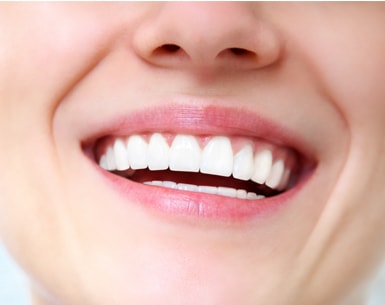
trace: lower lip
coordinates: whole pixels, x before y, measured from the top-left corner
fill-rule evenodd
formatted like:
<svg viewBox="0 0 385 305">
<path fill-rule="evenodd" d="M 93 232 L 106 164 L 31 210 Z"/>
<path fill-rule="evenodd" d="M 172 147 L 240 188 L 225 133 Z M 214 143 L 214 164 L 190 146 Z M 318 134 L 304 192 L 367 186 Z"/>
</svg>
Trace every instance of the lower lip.
<svg viewBox="0 0 385 305">
<path fill-rule="evenodd" d="M 124 202 L 128 202 L 140 205 L 155 212 L 167 215 L 194 218 L 208 219 L 227 222 L 242 222 L 251 220 L 257 217 L 268 217 L 276 212 L 290 201 L 301 187 L 303 182 L 299 183 L 293 188 L 279 195 L 267 198 L 255 200 L 246 200 L 210 194 L 187 191 L 176 190 L 167 188 L 142 184 L 130 180 L 111 173 L 102 169 L 95 165 L 106 180 L 123 198 Z"/>
</svg>

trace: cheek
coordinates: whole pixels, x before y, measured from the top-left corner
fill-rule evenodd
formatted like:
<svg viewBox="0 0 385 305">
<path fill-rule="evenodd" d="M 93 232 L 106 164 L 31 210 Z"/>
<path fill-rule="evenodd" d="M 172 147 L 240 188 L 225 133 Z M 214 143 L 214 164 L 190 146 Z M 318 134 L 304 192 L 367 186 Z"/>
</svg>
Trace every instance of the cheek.
<svg viewBox="0 0 385 305">
<path fill-rule="evenodd" d="M 113 28 L 112 24 L 102 24 L 109 18 L 102 18 L 97 14 L 86 14 L 86 8 L 76 10 L 76 6 L 61 4 L 52 4 L 43 3 L 34 5 L 12 6 L 4 6 L 0 13 L 0 71 L 0 92 L 1 96 L 0 103 L 5 104 L 7 108 L 16 113 L 16 118 L 29 119 L 32 109 L 34 114 L 39 112 L 45 116 L 51 116 L 57 105 L 68 91 L 75 85 L 76 81 L 96 63 L 104 51 L 108 42 L 106 37 L 113 36 L 105 30 Z M 31 119 L 36 120 L 36 116 Z"/>
<path fill-rule="evenodd" d="M 362 125 L 360 127 L 368 127 L 377 123 L 382 123 L 385 116 L 385 85 L 382 74 L 385 68 L 385 64 L 382 58 L 385 53 L 385 41 L 383 50 L 378 50 L 361 54 L 341 54 L 340 58 L 344 58 L 345 60 L 336 62 L 331 60 L 324 65 L 332 67 L 329 71 L 325 71 L 325 77 L 327 79 L 333 95 L 332 98 L 343 114 L 351 127 L 358 125 Z"/>
<path fill-rule="evenodd" d="M 377 14 L 367 14 L 364 9 L 362 14 L 357 12 L 349 18 L 343 18 L 348 21 L 342 25 L 336 17 L 331 19 L 330 24 L 312 35 L 308 34 L 310 39 L 304 48 L 320 80 L 333 102 L 345 118 L 348 124 L 352 127 L 363 122 L 365 126 L 376 125 L 380 120 L 382 125 L 385 114 L 385 82 L 384 78 L 385 64 L 384 56 L 385 52 L 385 37 L 382 30 L 385 26 L 385 19 Z"/>
<path fill-rule="evenodd" d="M 9 249 L 23 264 L 31 258 L 45 255 L 44 249 L 55 248 L 51 238 L 60 231 L 60 212 L 54 198 L 60 194 L 58 187 L 58 169 L 53 167 L 53 159 L 52 150 L 43 141 L 39 141 L 37 136 L 31 136 L 26 142 L 33 142 L 34 146 L 28 147 L 17 141 L 3 149 L 0 154 L 0 161 L 2 169 L 0 181 L 0 229 L 3 241 Z"/>
<path fill-rule="evenodd" d="M 350 284 L 360 284 L 383 258 L 385 225 L 384 221 L 385 209 L 384 203 L 385 193 L 383 185 L 385 168 L 384 154 L 385 148 L 385 138 L 383 134 L 385 127 L 385 84 L 383 75 L 385 70 L 385 37 L 382 30 L 385 26 L 384 10 L 376 12 L 368 7 L 358 7 L 350 4 L 342 10 L 330 11 L 326 24 L 322 24 L 316 20 L 326 20 L 315 14 L 312 18 L 301 24 L 308 24 L 305 30 L 292 25 L 289 30 L 299 56 L 312 71 L 318 82 L 328 97 L 328 101 L 337 109 L 346 123 L 349 134 L 349 150 L 337 182 L 308 245 L 307 257 L 313 257 L 316 267 L 311 277 L 314 277 L 314 286 L 309 289 L 316 291 L 322 286 L 324 291 L 333 291 L 338 287 L 340 293 L 346 288 L 346 278 L 352 279 Z M 317 251 L 310 253 L 320 245 L 324 247 L 322 261 Z M 338 276 L 334 271 L 336 266 L 340 266 Z M 333 281 L 324 281 L 333 274 Z M 359 245 L 360 251 L 350 252 Z M 352 253 L 348 257 L 345 253 Z"/>
<path fill-rule="evenodd" d="M 12 150 L 10 149 L 0 154 L 0 163 L 4 165 L 0 182 L 0 226 L 1 238 L 8 250 L 25 272 L 33 284 L 44 285 L 50 291 L 55 291 L 61 287 L 65 290 L 66 286 L 66 281 L 72 277 L 71 273 L 78 268 L 72 252 L 75 243 L 66 202 L 66 188 L 60 175 L 60 168 L 56 161 L 54 151 L 47 140 L 39 141 L 37 136 L 32 136 L 30 141 L 35 143 L 24 146 L 20 143 L 19 147 L 25 157 L 21 157 L 19 151 L 18 158 L 8 159 L 8 163 L 4 163 L 4 156 Z M 15 148 L 11 153 L 15 153 Z"/>
<path fill-rule="evenodd" d="M 277 9 L 271 18 L 275 18 L 277 25 L 287 39 L 288 56 L 292 56 L 308 67 L 311 72 L 315 82 L 329 99 L 330 104 L 338 110 L 350 128 L 360 125 L 366 130 L 378 128 L 379 124 L 384 129 L 385 103 L 385 85 L 384 80 L 385 62 L 384 58 L 385 50 L 385 37 L 383 33 L 385 26 L 385 5 L 361 3 L 354 4 L 336 3 L 314 4 L 306 4 L 306 7 L 286 6 L 284 11 Z M 307 14 L 298 14 L 304 7 Z M 289 18 L 296 17 L 296 22 Z"/>
<path fill-rule="evenodd" d="M 109 18 L 98 18 L 98 14 L 86 14 L 86 9 L 76 11 L 68 5 L 42 3 L 22 6 L 15 5 L 3 6 L 0 10 L 0 72 L 0 125 L 8 127 L 0 129 L 0 139 L 3 144 L 0 153 L 0 165 L 2 169 L 0 180 L 0 225 L 1 233 L 11 249 L 16 255 L 27 256 L 47 246 L 52 247 L 49 236 L 55 236 L 60 229 L 59 206 L 55 201 L 62 190 L 57 188 L 61 185 L 56 157 L 55 146 L 52 142 L 52 122 L 56 107 L 66 93 L 83 73 L 96 61 L 106 42 L 102 37 L 106 34 L 103 29 L 112 27 L 106 26 L 100 22 Z"/>
</svg>

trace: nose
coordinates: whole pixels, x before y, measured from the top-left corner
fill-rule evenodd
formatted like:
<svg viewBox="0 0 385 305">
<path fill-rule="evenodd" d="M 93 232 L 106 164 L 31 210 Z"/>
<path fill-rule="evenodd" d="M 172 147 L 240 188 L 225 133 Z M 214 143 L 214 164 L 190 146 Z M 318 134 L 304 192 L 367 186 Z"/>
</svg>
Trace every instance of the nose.
<svg viewBox="0 0 385 305">
<path fill-rule="evenodd" d="M 208 3 L 200 2 L 194 3 L 178 2 L 162 3 L 152 14 L 141 22 L 134 35 L 133 43 L 136 53 L 144 60 L 153 65 L 165 68 L 191 68 L 204 70 L 221 68 L 240 69 L 248 70 L 262 68 L 273 64 L 279 59 L 282 52 L 282 42 L 277 32 L 268 24 L 262 21 L 258 16 L 258 12 L 250 3 L 218 3 L 214 2 Z"/>
</svg>

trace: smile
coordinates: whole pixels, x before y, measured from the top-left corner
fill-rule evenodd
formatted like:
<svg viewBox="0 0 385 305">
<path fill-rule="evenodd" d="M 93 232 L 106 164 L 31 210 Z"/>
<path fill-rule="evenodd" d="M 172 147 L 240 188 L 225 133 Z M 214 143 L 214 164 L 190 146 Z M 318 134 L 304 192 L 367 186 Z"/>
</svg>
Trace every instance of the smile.
<svg viewBox="0 0 385 305">
<path fill-rule="evenodd" d="M 251 216 L 264 210 L 269 210 L 284 203 L 298 190 L 309 175 L 312 164 L 294 145 L 301 147 L 300 141 L 272 123 L 247 112 L 229 108 L 211 107 L 177 106 L 145 111 L 118 118 L 91 140 L 85 146 L 99 170 L 125 198 L 170 214 L 238 219 Z"/>
<path fill-rule="evenodd" d="M 267 197 L 287 189 L 289 185 L 294 183 L 293 178 L 297 162 L 295 153 L 291 150 L 276 146 L 260 141 L 240 137 L 216 136 L 198 136 L 182 134 L 173 135 L 169 134 L 162 134 L 157 132 L 147 135 L 133 135 L 126 137 L 108 138 L 99 144 L 98 149 L 105 152 L 97 157 L 100 166 L 109 171 L 126 178 L 149 185 L 188 191 L 199 192 L 242 199 L 259 199 Z M 220 179 L 217 177 L 229 177 Z"/>
</svg>

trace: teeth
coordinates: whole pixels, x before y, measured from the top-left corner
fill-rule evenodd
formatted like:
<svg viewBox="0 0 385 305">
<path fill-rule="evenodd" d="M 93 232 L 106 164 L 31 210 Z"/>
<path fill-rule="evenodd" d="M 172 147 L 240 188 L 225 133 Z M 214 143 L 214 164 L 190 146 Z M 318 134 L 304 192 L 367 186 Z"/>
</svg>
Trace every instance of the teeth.
<svg viewBox="0 0 385 305">
<path fill-rule="evenodd" d="M 163 135 L 159 133 L 153 133 L 147 142 L 144 136 L 132 135 L 126 140 L 117 138 L 112 144 L 108 146 L 104 155 L 100 156 L 99 163 L 102 168 L 111 171 L 119 170 L 124 171 L 130 169 L 135 170 L 139 169 L 164 170 L 169 168 L 173 171 L 196 172 L 227 177 L 232 176 L 236 179 L 246 181 L 250 180 L 260 184 L 264 184 L 273 189 L 281 191 L 288 187 L 291 174 L 291 168 L 286 168 L 285 161 L 290 155 L 286 155 L 284 159 L 273 160 L 273 152 L 271 148 L 265 148 L 258 150 L 254 153 L 254 148 L 249 142 L 240 147 L 239 151 L 234 155 L 231 140 L 226 136 L 212 136 L 202 150 L 196 136 L 179 134 L 175 136 L 170 146 Z M 165 187 L 189 190 L 194 189 L 195 191 L 231 197 L 255 199 L 260 195 L 240 190 L 224 187 L 200 186 L 194 186 L 167 181 L 153 182 Z"/>
<path fill-rule="evenodd" d="M 158 133 L 156 133 L 151 136 L 148 146 L 147 156 L 148 166 L 150 170 L 164 170 L 168 168 L 169 162 L 169 147 L 166 141 L 162 135 Z"/>
<path fill-rule="evenodd" d="M 257 153 L 254 160 L 254 173 L 251 179 L 253 181 L 262 184 L 264 184 L 269 176 L 271 170 L 273 158 L 272 157 L 272 152 L 269 150 L 264 150 L 262 151 Z"/>
<path fill-rule="evenodd" d="M 99 161 L 99 163 L 100 167 L 106 170 L 108 170 L 107 156 L 106 155 L 102 155 Z"/>
<path fill-rule="evenodd" d="M 227 197 L 252 200 L 266 198 L 262 195 L 258 195 L 253 192 L 248 192 L 242 189 L 236 189 L 228 187 L 201 186 L 193 185 L 194 184 L 177 183 L 170 181 L 163 181 L 156 180 L 144 182 L 144 184 L 153 186 L 157 186 L 180 190 L 185 191 L 197 192 L 223 196 Z"/>
<path fill-rule="evenodd" d="M 106 158 L 107 168 L 107 169 L 113 171 L 111 170 L 116 170 L 116 166 L 114 153 L 113 148 L 109 147 L 107 150 Z"/>
<path fill-rule="evenodd" d="M 237 198 L 242 199 L 246 199 L 247 197 L 247 193 L 246 191 L 242 189 L 238 189 L 237 192 Z"/>
<path fill-rule="evenodd" d="M 165 185 L 164 182 L 156 180 L 157 181 L 144 182 L 143 184 L 149 185 L 158 186 L 168 187 L 166 183 Z"/>
<path fill-rule="evenodd" d="M 249 180 L 252 176 L 254 172 L 253 161 L 253 150 L 251 146 L 252 145 L 247 145 L 243 148 L 235 155 L 234 160 L 233 173 L 233 177 L 242 180 Z"/>
<path fill-rule="evenodd" d="M 284 164 L 282 160 L 278 160 L 272 166 L 270 174 L 266 181 L 266 185 L 270 187 L 270 188 L 274 188 L 278 187 L 282 179 L 284 172 Z"/>
<path fill-rule="evenodd" d="M 163 184 L 161 184 L 165 187 L 174 189 L 177 188 L 177 184 L 175 182 L 171 181 L 163 181 Z"/>
<path fill-rule="evenodd" d="M 209 186 L 198 186 L 198 191 L 204 193 L 213 194 L 217 194 L 218 190 L 217 192 L 217 187 Z"/>
<path fill-rule="evenodd" d="M 237 190 L 233 188 L 227 187 L 218 187 L 218 195 L 220 195 L 229 197 L 233 197 L 233 198 L 237 196 Z"/>
<path fill-rule="evenodd" d="M 122 140 L 118 139 L 119 140 L 116 140 L 113 147 L 113 151 L 117 170 L 125 170 L 129 168 L 129 164 L 127 156 L 127 151 L 124 143 Z"/>
<path fill-rule="evenodd" d="M 213 137 L 205 147 L 202 153 L 202 158 L 200 170 L 203 173 L 229 177 L 232 173 L 233 163 L 233 153 L 230 140 L 226 137 L 220 136 L 216 136 L 218 137 Z"/>
<path fill-rule="evenodd" d="M 265 197 L 261 195 L 257 195 L 256 193 L 252 192 L 248 192 L 247 195 L 247 199 L 252 200 L 260 199 L 265 198 Z"/>
<path fill-rule="evenodd" d="M 127 146 L 128 157 L 129 163 L 132 169 L 143 169 L 147 168 L 147 144 L 143 138 L 137 135 L 133 135 L 128 139 Z"/>
<path fill-rule="evenodd" d="M 190 135 L 177 135 L 174 139 L 171 146 L 170 151 L 169 165 L 171 170 L 178 171 L 194 172 L 198 172 L 200 167 L 201 157 L 201 150 L 197 141 L 196 138 Z"/>
<path fill-rule="evenodd" d="M 181 183 L 178 183 L 177 185 L 177 189 L 179 190 L 190 191 L 194 192 L 198 191 L 198 187 L 197 185 Z"/>
<path fill-rule="evenodd" d="M 289 170 L 291 169 L 285 169 L 284 173 L 279 185 L 278 185 L 277 189 L 280 191 L 284 190 L 288 185 L 291 171 Z"/>
</svg>

